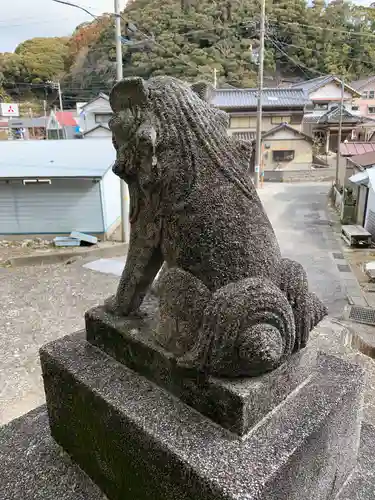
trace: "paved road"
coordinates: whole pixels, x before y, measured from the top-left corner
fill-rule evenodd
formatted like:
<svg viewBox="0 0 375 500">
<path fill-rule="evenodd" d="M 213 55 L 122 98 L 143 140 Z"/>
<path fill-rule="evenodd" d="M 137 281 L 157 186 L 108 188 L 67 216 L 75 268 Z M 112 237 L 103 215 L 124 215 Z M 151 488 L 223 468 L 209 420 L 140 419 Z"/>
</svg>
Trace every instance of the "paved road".
<svg viewBox="0 0 375 500">
<path fill-rule="evenodd" d="M 259 191 L 260 196 L 275 229 L 284 256 L 292 258 L 304 266 L 308 274 L 311 289 L 327 304 L 330 314 L 339 316 L 347 302 L 346 294 L 342 276 L 331 253 L 341 251 L 341 246 L 333 233 L 326 208 L 327 204 L 327 197 L 330 185 L 329 183 L 297 183 L 293 184 L 267 183 Z"/>
<path fill-rule="evenodd" d="M 39 367 L 38 348 L 47 342 L 80 329 L 84 326 L 83 317 L 84 311 L 102 302 L 105 297 L 115 292 L 118 277 L 110 274 L 99 273 L 83 267 L 83 262 L 79 261 L 73 264 L 0 270 L 0 380 L 0 425 L 22 414 L 45 402 Z M 326 198 L 329 186 L 325 184 L 293 185 L 267 184 L 260 193 L 276 231 L 284 254 L 301 262 L 306 268 L 310 277 L 311 287 L 328 305 L 332 314 L 339 314 L 346 303 L 339 273 L 330 253 L 339 248 L 330 228 L 326 223 Z"/>
</svg>

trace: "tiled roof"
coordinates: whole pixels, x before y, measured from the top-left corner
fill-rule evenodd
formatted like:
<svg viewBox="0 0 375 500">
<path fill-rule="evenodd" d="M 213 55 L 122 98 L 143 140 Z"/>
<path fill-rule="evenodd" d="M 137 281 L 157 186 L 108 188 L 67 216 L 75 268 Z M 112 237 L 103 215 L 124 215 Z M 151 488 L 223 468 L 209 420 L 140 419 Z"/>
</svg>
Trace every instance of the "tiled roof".
<svg viewBox="0 0 375 500">
<path fill-rule="evenodd" d="M 46 127 L 46 123 L 47 121 L 45 117 L 36 117 L 32 118 L 26 117 L 19 117 L 17 118 L 12 118 L 9 120 L 9 124 L 11 128 L 30 128 L 35 127 L 44 128 Z"/>
<path fill-rule="evenodd" d="M 341 155 L 346 156 L 353 156 L 375 151 L 375 141 L 374 143 L 370 142 L 349 142 L 347 143 L 341 143 L 340 146 L 340 151 Z"/>
<path fill-rule="evenodd" d="M 255 109 L 257 106 L 257 101 L 258 89 L 219 89 L 215 91 L 211 102 L 215 106 L 224 109 L 246 109 L 251 108 Z M 307 101 L 306 93 L 303 90 L 294 88 L 265 88 L 263 91 L 263 100 L 262 105 L 264 109 L 271 108 L 269 109 L 290 107 L 303 108 Z"/>
<path fill-rule="evenodd" d="M 335 81 L 341 84 L 341 81 L 336 77 L 332 75 L 327 76 L 323 76 L 301 82 L 291 85 L 291 88 L 298 88 L 302 89 L 308 93 L 323 86 L 331 81 Z M 350 91 L 356 94 L 360 95 L 357 90 L 350 86 L 345 83 L 345 88 Z"/>
<path fill-rule="evenodd" d="M 235 138 L 240 140 L 252 142 L 255 138 L 256 137 L 256 133 L 254 132 L 234 132 L 232 135 L 232 137 L 236 137 Z"/>
<path fill-rule="evenodd" d="M 298 82 L 294 84 L 291 85 L 291 88 L 301 88 L 307 91 L 317 88 L 326 83 L 330 81 L 333 77 L 331 76 L 322 76 L 316 78 L 305 81 Z"/>
<path fill-rule="evenodd" d="M 361 90 L 363 87 L 369 83 L 371 83 L 375 78 L 374 76 L 370 76 L 370 77 L 363 79 L 351 82 L 351 87 L 357 90 Z"/>
<path fill-rule="evenodd" d="M 282 130 L 289 130 L 292 132 L 296 135 L 298 135 L 306 140 L 310 142 L 314 142 L 313 141 L 312 137 L 308 136 L 309 135 L 303 133 L 291 126 L 286 123 L 282 123 L 282 124 L 276 126 L 264 133 L 263 136 L 264 138 L 269 137 L 275 134 L 277 131 Z"/>
<path fill-rule="evenodd" d="M 357 123 L 363 121 L 363 118 L 357 115 L 351 113 L 344 107 L 339 105 L 336 107 L 332 108 L 326 113 L 319 118 L 318 123 L 337 123 L 340 119 L 340 114 L 342 117 L 343 122 Z"/>
<path fill-rule="evenodd" d="M 350 161 L 354 162 L 354 163 L 363 167 L 371 166 L 375 164 L 375 150 L 366 153 L 353 156 L 350 159 Z"/>
</svg>

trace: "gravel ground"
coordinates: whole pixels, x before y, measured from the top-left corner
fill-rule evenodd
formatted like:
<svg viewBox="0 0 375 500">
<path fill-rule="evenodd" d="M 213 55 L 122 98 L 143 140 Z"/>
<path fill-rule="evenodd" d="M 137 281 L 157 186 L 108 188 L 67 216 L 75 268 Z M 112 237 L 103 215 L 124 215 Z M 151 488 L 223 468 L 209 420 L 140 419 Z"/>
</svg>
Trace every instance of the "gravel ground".
<svg viewBox="0 0 375 500">
<path fill-rule="evenodd" d="M 104 298 L 114 293 L 118 278 L 93 272 L 82 267 L 82 261 L 69 265 L 60 265 L 41 267 L 29 267 L 13 269 L 0 269 L 0 291 L 3 299 L 0 305 L 0 426 L 45 402 L 41 380 L 38 355 L 38 348 L 45 343 L 83 328 L 84 324 L 84 311 L 102 302 Z"/>
</svg>

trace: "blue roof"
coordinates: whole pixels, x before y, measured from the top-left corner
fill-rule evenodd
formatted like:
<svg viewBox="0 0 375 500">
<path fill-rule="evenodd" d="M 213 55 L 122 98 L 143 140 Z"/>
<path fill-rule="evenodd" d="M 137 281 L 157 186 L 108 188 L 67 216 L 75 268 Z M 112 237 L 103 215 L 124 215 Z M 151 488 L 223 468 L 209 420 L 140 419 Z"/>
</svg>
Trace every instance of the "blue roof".
<svg viewBox="0 0 375 500">
<path fill-rule="evenodd" d="M 289 107 L 303 108 L 308 101 L 308 97 L 303 89 L 289 88 L 265 88 L 263 91 L 262 107 L 271 109 Z M 215 106 L 224 109 L 229 109 L 240 108 L 244 109 L 257 107 L 257 101 L 258 89 L 217 89 L 214 93 L 211 103 Z"/>
<path fill-rule="evenodd" d="M 112 165 L 115 160 L 116 155 L 110 138 L 94 139 L 54 140 L 24 140 L 0 141 L 0 178 L 37 178 L 41 177 L 56 178 L 77 178 L 90 177 L 101 178 Z"/>
</svg>

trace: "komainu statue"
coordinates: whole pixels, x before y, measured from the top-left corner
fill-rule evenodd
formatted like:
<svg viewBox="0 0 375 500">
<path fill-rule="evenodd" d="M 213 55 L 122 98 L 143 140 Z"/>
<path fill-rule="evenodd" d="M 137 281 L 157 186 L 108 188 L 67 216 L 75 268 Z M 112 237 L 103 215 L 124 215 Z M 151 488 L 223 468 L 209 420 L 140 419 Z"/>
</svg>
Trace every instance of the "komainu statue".
<svg viewBox="0 0 375 500">
<path fill-rule="evenodd" d="M 164 347 L 175 355 L 179 366 L 221 376 L 253 376 L 277 368 L 294 352 L 305 346 L 311 329 L 326 315 L 326 309 L 317 297 L 309 291 L 306 273 L 300 264 L 282 256 L 274 231 L 248 174 L 250 148 L 227 136 L 228 115 L 209 104 L 210 88 L 204 84 L 189 85 L 171 77 L 156 77 L 146 81 L 140 78 L 125 79 L 114 86 L 109 99 L 114 113 L 110 122 L 117 158 L 113 171 L 128 183 L 131 201 L 131 235 L 126 264 L 115 296 L 106 301 L 107 310 L 122 316 L 137 315 L 142 302 L 163 264 L 156 288 L 159 299 L 159 323 L 157 337 Z"/>
</svg>

